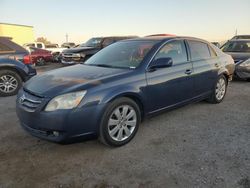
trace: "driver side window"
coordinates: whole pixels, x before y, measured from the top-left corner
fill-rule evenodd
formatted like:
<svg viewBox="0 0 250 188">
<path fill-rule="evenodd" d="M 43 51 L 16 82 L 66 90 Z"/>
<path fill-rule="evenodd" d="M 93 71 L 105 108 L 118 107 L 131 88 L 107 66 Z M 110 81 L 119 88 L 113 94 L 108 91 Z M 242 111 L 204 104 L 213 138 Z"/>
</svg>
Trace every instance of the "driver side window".
<svg viewBox="0 0 250 188">
<path fill-rule="evenodd" d="M 170 42 L 163 46 L 157 54 L 156 53 L 155 60 L 161 58 L 170 58 L 168 57 L 172 58 L 173 62 L 173 65 L 185 62 L 187 61 L 187 54 L 185 45 L 184 41 L 180 40 L 176 41 Z"/>
</svg>

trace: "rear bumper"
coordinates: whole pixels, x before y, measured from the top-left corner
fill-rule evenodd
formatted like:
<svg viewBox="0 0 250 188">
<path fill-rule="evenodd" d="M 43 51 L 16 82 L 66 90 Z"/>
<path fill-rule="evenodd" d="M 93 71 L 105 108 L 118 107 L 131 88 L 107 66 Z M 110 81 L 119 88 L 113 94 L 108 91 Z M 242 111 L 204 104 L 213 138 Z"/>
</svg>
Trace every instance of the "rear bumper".
<svg viewBox="0 0 250 188">
<path fill-rule="evenodd" d="M 35 70 L 34 65 L 26 65 L 26 72 L 23 76 L 23 81 L 25 81 L 29 80 L 29 79 L 37 74 L 36 69 Z"/>
</svg>

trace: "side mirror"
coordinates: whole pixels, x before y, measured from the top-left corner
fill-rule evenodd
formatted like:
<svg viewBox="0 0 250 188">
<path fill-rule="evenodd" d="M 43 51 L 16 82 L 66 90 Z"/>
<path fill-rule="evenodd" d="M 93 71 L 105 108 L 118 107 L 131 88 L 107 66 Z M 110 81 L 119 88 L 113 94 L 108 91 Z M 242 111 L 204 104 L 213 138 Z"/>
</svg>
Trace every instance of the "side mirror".
<svg viewBox="0 0 250 188">
<path fill-rule="evenodd" d="M 164 58 L 159 58 L 153 61 L 150 66 L 150 70 L 159 69 L 157 68 L 162 68 L 171 67 L 173 65 L 173 61 L 172 58 L 168 57 Z"/>
</svg>

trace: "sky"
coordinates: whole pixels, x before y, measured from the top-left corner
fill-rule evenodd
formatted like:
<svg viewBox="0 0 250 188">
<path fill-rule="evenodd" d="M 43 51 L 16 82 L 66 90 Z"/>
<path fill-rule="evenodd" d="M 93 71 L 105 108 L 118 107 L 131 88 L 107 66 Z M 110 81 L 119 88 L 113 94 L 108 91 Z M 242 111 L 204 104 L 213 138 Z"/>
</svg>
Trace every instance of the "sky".
<svg viewBox="0 0 250 188">
<path fill-rule="evenodd" d="M 85 42 L 88 38 L 99 36 L 126 35 L 132 35 L 143 36 L 153 34 L 168 33 L 185 36 L 191 36 L 205 39 L 211 41 L 222 41 L 227 40 L 235 34 L 237 29 L 237 34 L 250 34 L 250 0 L 160 0 L 43 0 L 39 1 L 35 0 L 0 0 L 0 22 L 5 23 L 21 24 L 34 26 L 35 37 L 45 37 L 52 42 L 62 44 L 66 39 L 66 32 L 68 35 L 68 40 L 77 43 Z"/>
</svg>

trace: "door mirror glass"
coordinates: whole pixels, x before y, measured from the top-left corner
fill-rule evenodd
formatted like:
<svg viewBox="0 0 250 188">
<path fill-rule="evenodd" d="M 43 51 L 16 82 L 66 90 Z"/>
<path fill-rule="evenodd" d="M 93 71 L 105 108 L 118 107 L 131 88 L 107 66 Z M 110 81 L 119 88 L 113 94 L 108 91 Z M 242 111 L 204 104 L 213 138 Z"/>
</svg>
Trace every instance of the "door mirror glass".
<svg viewBox="0 0 250 188">
<path fill-rule="evenodd" d="M 150 69 L 154 69 L 161 68 L 171 67 L 173 63 L 173 62 L 172 58 L 168 57 L 163 57 L 165 58 L 159 58 L 154 60 L 151 64 Z"/>
</svg>

